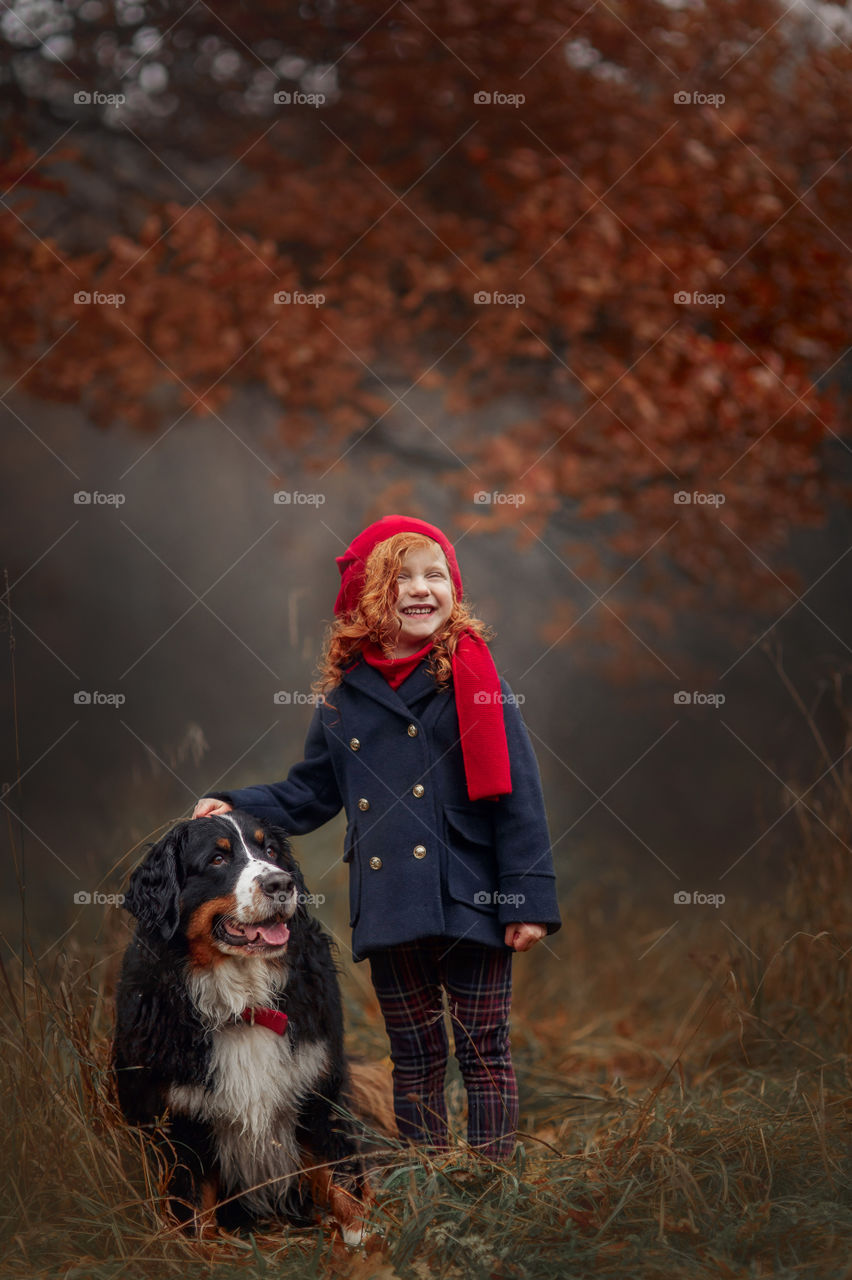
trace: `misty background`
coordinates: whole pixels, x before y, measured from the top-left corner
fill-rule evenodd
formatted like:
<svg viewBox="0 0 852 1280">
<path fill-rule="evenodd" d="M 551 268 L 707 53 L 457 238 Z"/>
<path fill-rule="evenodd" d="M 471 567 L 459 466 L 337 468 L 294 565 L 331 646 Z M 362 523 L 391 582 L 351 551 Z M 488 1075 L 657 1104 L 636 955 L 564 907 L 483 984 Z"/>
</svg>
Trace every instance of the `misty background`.
<svg viewBox="0 0 852 1280">
<path fill-rule="evenodd" d="M 37 424 L 38 439 L 14 415 L 3 422 L 8 460 L 0 521 L 11 604 L 15 684 L 8 649 L 10 616 L 4 610 L 3 773 L 7 819 L 2 929 L 11 946 L 20 928 L 20 906 L 8 837 L 23 848 L 30 929 L 47 946 L 72 927 L 94 937 L 111 908 L 75 905 L 75 892 L 116 893 L 144 850 L 208 790 L 281 779 L 298 759 L 311 713 L 310 682 L 340 580 L 334 559 L 361 528 L 384 512 L 372 498 L 379 484 L 368 440 L 320 478 L 270 445 L 262 398 L 241 398 L 226 414 L 234 432 L 203 418 L 150 441 L 128 430 L 96 431 L 76 412 L 15 400 L 16 414 Z M 790 786 L 808 785 L 823 771 L 806 724 L 763 647 L 708 643 L 700 616 L 691 621 L 673 677 L 660 661 L 658 677 L 620 686 L 601 675 L 584 620 L 555 646 L 542 640 L 543 625 L 561 599 L 601 609 L 541 541 L 521 550 L 512 531 L 477 538 L 475 528 L 456 544 L 466 592 L 497 634 L 492 646 L 498 668 L 519 696 L 541 769 L 564 911 L 570 912 L 572 890 L 594 879 L 658 903 L 661 926 L 672 917 L 672 893 L 679 889 L 735 895 L 780 893 L 779 858 L 797 838 Z M 836 755 L 842 748 L 842 724 L 831 678 L 849 667 L 848 511 L 828 512 L 825 528 L 796 537 L 795 560 L 814 589 L 773 628 L 786 670 Z M 318 913 L 336 924 L 346 878 L 340 859 L 344 820 L 342 816 L 295 844 L 310 885 L 330 900 Z M 390 469 L 411 488 L 396 510 L 423 516 L 457 538 L 455 509 L 428 465 L 399 460 Z M 722 706 L 674 704 L 679 689 L 725 695 Z M 123 496 L 122 505 L 74 503 L 80 491 Z M 124 698 L 122 705 L 74 703 L 80 691 Z M 16 785 L 16 715 L 22 780 Z M 279 490 L 294 495 L 289 505 L 274 502 Z M 289 705 L 273 701 L 280 690 L 292 696 Z M 768 626 L 755 618 L 752 641 Z M 653 634 L 635 641 L 654 648 Z"/>
<path fill-rule="evenodd" d="M 367 523 L 394 510 L 439 524 L 456 543 L 466 594 L 497 635 L 492 647 L 498 668 L 520 697 L 543 779 L 564 913 L 578 889 L 597 883 L 657 905 L 660 930 L 672 923 L 674 891 L 724 892 L 728 899 L 781 894 L 783 859 L 797 849 L 796 800 L 845 750 L 844 692 L 852 655 L 849 508 L 826 502 L 822 526 L 800 529 L 779 516 L 771 533 L 780 550 L 769 571 L 797 570 L 805 587 L 771 615 L 744 605 L 722 617 L 710 573 L 703 601 L 667 634 L 630 619 L 641 588 L 617 563 L 597 594 L 611 587 L 637 666 L 618 675 L 592 624 L 608 607 L 574 574 L 567 539 L 602 550 L 608 522 L 580 516 L 568 497 L 539 535 L 527 525 L 535 494 L 513 522 L 478 524 L 477 491 L 498 492 L 473 459 L 472 443 L 500 445 L 511 422 L 540 408 L 524 386 L 477 408 L 452 408 L 441 392 L 377 361 L 386 388 L 405 399 L 318 464 L 278 427 L 289 406 L 259 383 L 239 387 L 218 413 L 164 414 L 157 429 L 129 427 L 119 405 L 107 430 L 81 404 L 57 404 L 28 393 L 24 373 L 8 376 L 0 410 L 4 446 L 0 539 L 7 586 L 2 609 L 4 664 L 0 709 L 4 827 L 0 929 L 13 952 L 21 941 L 21 876 L 31 937 L 48 950 L 68 935 L 90 940 L 104 928 L 112 908 L 75 903 L 75 893 L 118 893 L 146 847 L 211 789 L 279 780 L 299 758 L 312 709 L 307 696 L 339 584 L 335 558 Z M 98 251 L 113 233 L 135 234 L 154 202 L 184 201 L 217 181 L 217 198 L 239 200 L 247 175 L 239 165 L 222 172 L 245 127 L 267 126 L 269 85 L 209 6 L 200 7 L 159 46 L 172 16 L 167 5 L 119 5 L 112 25 L 106 5 L 11 7 L 4 16 L 6 120 L 25 128 L 36 158 L 56 150 L 50 170 L 67 188 L 27 190 L 27 223 L 78 253 Z M 371 114 L 367 31 L 337 29 L 328 5 L 286 14 L 264 43 L 261 8 L 242 7 L 245 36 L 287 85 L 326 90 L 337 129 L 350 107 L 379 157 L 394 114 Z M 346 946 L 338 909 L 344 892 L 341 816 L 295 845 L 311 887 L 329 895 L 319 912 Z M 607 59 L 578 38 L 568 48 L 571 83 L 598 66 L 607 96 L 636 76 L 641 90 L 660 69 L 629 37 L 605 31 Z M 430 76 L 457 74 L 471 95 L 459 63 L 400 12 L 392 21 L 394 106 L 409 111 L 405 58 L 420 38 L 428 44 Z M 284 124 L 288 165 L 333 148 L 315 112 Z M 84 84 L 127 91 L 126 114 L 75 108 L 68 69 Z M 425 138 L 438 149 L 450 92 L 413 104 Z M 850 480 L 848 442 L 834 434 L 819 450 L 819 465 L 839 482 Z M 511 128 L 531 147 L 517 120 L 483 116 L 477 127 L 486 141 Z M 845 416 L 849 395 L 848 359 L 829 368 Z M 814 6 L 816 41 L 830 46 L 826 24 L 834 6 Z M 436 202 L 453 205 L 453 179 L 435 171 Z M 639 285 L 615 281 L 617 317 Z M 331 237 L 339 211 L 334 186 L 326 192 Z M 681 689 L 725 702 L 678 704 Z M 77 161 L 65 158 L 61 145 L 73 124 Z M 578 91 L 566 119 L 595 104 Z M 512 41 L 497 41 L 487 52 L 511 59 Z M 573 407 L 576 389 L 562 382 L 556 398 Z M 80 492 L 113 496 L 108 502 L 74 502 Z M 503 360 L 497 352 L 487 377 L 497 379 Z M 80 691 L 113 701 L 75 702 Z M 291 215 L 285 187 L 277 212 Z M 618 52 L 631 72 L 615 75 Z M 432 152 L 411 161 L 419 174 Z M 50 353 L 42 334 L 37 364 Z"/>
</svg>

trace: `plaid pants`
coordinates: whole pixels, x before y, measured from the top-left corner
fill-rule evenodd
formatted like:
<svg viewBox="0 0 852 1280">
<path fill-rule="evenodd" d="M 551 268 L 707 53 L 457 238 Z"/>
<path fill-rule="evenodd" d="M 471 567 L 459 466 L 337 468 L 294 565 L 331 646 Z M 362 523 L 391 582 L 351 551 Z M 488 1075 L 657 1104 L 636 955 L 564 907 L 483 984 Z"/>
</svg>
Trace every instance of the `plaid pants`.
<svg viewBox="0 0 852 1280">
<path fill-rule="evenodd" d="M 439 1150 L 450 1147 L 444 1091 L 448 1044 L 443 1011 L 442 986 L 447 993 L 453 1031 L 454 1049 L 468 1095 L 468 1144 L 492 1159 L 508 1159 L 514 1150 L 518 1116 L 518 1092 L 508 1044 L 513 951 L 446 937 L 432 937 L 370 953 L 371 975 L 388 1034 L 393 1065 L 394 1107 L 400 1135 Z"/>
</svg>

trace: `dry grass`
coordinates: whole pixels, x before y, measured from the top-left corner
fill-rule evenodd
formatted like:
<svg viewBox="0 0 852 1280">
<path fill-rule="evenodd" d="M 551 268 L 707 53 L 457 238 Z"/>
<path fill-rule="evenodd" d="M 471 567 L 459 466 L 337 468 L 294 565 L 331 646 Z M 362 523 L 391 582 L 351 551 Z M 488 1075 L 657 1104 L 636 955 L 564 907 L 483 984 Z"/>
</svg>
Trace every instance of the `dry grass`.
<svg viewBox="0 0 852 1280">
<path fill-rule="evenodd" d="M 6 973 L 9 1008 L 4 1018 L 3 1112 L 6 1119 L 3 1238 L 6 1276 L 102 1280 L 107 1277 L 264 1276 L 285 1263 L 291 1275 L 544 1277 L 549 1276 L 850 1276 L 849 1036 L 848 856 L 839 843 L 802 826 L 810 857 L 792 859 L 784 908 L 750 908 L 748 946 L 766 961 L 758 962 L 732 934 L 726 955 L 701 950 L 701 936 L 721 937 L 718 923 L 706 921 L 653 948 L 635 904 L 603 932 L 579 921 L 595 920 L 594 904 L 574 901 L 558 945 L 577 981 L 566 991 L 566 961 L 550 957 L 517 973 L 513 1043 L 526 1131 L 514 1162 L 503 1168 L 472 1160 L 462 1148 L 435 1161 L 387 1143 L 376 1182 L 375 1234 L 366 1253 L 350 1254 L 326 1231 L 271 1231 L 253 1238 L 185 1239 L 159 1222 L 155 1206 L 161 1174 L 145 1140 L 122 1124 L 107 1067 L 115 967 L 67 950 L 49 972 Z"/>
<path fill-rule="evenodd" d="M 799 837 L 776 881 L 784 887 L 775 899 L 681 915 L 676 928 L 659 927 L 659 911 L 601 885 L 565 903 L 565 928 L 532 956 L 516 958 L 512 1047 L 521 1090 L 522 1140 L 512 1164 L 500 1168 L 470 1157 L 463 1146 L 437 1160 L 379 1138 L 372 1236 L 365 1250 L 350 1253 L 326 1228 L 195 1241 L 164 1225 L 156 1210 L 163 1176 L 147 1140 L 125 1126 L 116 1108 L 108 1064 L 116 967 L 128 926 L 114 911 L 98 955 L 88 954 L 72 940 L 46 969 L 28 955 L 25 968 L 0 972 L 7 999 L 3 1019 L 2 1276 L 13 1278 L 182 1280 L 188 1277 L 350 1276 L 373 1280 L 389 1277 L 574 1277 L 848 1279 L 852 1276 L 850 1113 L 850 862 L 852 776 L 842 765 L 809 800 L 819 818 L 797 809 Z M 346 972 L 350 1048 L 370 1058 L 381 1042 L 377 1006 Z M 452 1115 L 462 1125 L 462 1094 L 457 1079 L 450 1084 Z"/>
</svg>

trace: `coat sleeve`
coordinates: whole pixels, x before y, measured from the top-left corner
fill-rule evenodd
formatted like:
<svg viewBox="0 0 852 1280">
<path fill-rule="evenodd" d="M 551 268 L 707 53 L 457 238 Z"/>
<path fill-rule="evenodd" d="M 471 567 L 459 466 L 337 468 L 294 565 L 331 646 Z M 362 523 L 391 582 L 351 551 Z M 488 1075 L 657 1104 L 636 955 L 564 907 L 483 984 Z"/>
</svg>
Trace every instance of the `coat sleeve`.
<svg viewBox="0 0 852 1280">
<path fill-rule="evenodd" d="M 499 892 L 504 899 L 498 906 L 498 919 L 501 924 L 520 922 L 545 924 L 549 935 L 562 927 L 556 891 L 556 880 L 538 763 L 516 699 L 507 683 L 501 679 L 501 687 L 505 698 L 503 706 L 513 792 L 499 797 L 495 807 L 494 837 L 498 869 Z"/>
<path fill-rule="evenodd" d="M 342 808 L 342 801 L 323 727 L 321 706 L 317 706 L 306 736 L 303 759 L 291 768 L 286 779 L 277 783 L 256 785 L 237 790 L 209 792 L 207 796 L 224 800 L 234 808 L 245 809 L 259 818 L 284 827 L 289 834 L 300 836 L 314 830 L 335 816 Z"/>
</svg>

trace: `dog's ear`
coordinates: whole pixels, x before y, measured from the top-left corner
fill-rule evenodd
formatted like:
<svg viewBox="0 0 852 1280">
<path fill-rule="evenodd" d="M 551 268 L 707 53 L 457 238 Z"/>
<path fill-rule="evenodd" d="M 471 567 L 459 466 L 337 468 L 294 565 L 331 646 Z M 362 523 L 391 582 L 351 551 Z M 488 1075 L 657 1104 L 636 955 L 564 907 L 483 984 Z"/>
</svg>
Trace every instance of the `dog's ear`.
<svg viewBox="0 0 852 1280">
<path fill-rule="evenodd" d="M 123 905 L 139 922 L 142 927 L 151 932 L 160 934 L 164 940 L 169 940 L 177 930 L 180 914 L 180 886 L 178 866 L 178 856 L 186 824 L 179 824 L 164 836 L 150 851 L 144 862 L 132 872 Z"/>
</svg>

